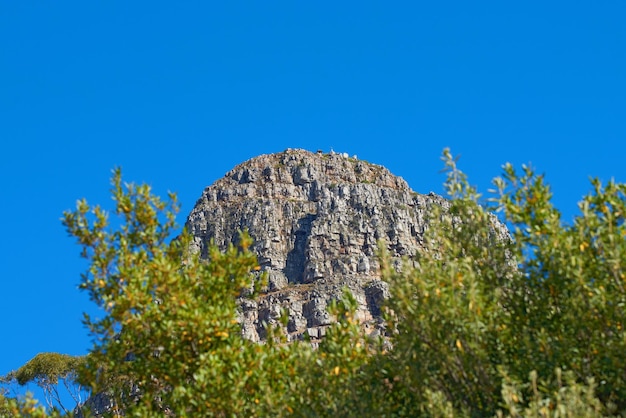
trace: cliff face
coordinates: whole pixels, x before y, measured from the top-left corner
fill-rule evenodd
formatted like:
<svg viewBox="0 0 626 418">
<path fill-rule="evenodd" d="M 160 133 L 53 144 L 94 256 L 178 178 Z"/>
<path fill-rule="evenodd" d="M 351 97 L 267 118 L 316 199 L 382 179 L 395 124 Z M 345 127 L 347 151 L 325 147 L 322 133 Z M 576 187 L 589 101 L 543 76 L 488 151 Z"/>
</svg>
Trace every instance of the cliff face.
<svg viewBox="0 0 626 418">
<path fill-rule="evenodd" d="M 377 243 L 382 240 L 394 257 L 413 256 L 420 246 L 427 219 L 427 212 L 432 205 L 448 205 L 444 199 L 433 194 L 424 195 L 413 192 L 402 178 L 393 175 L 383 167 L 336 153 L 325 154 L 291 149 L 280 153 L 256 157 L 236 167 L 204 191 L 188 218 L 187 226 L 194 237 L 193 246 L 204 257 L 211 239 L 222 249 L 238 240 L 239 231 L 246 229 L 255 241 L 253 249 L 258 256 L 261 268 L 268 273 L 269 283 L 265 293 L 256 301 L 241 299 L 241 318 L 244 336 L 255 341 L 264 339 L 264 323 L 273 323 L 279 318 L 281 309 L 286 309 L 289 315 L 288 330 L 291 338 L 300 338 L 305 332 L 314 339 L 322 337 L 332 319 L 326 311 L 327 303 L 341 295 L 342 288 L 349 287 L 359 303 L 358 316 L 370 332 L 376 332 L 380 303 L 387 295 L 387 286 L 380 278 L 376 255 Z"/>
</svg>

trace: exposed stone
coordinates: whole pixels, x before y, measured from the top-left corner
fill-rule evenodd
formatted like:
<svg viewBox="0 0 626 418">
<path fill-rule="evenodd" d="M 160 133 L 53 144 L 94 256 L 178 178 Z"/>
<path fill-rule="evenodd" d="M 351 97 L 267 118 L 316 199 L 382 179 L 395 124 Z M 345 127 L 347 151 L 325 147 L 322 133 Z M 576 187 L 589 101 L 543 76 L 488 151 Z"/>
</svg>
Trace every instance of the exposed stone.
<svg viewBox="0 0 626 418">
<path fill-rule="evenodd" d="M 253 250 L 257 254 L 261 268 L 268 273 L 269 283 L 265 293 L 255 303 L 242 299 L 240 317 L 244 335 L 252 340 L 264 339 L 265 324 L 277 323 L 282 309 L 288 313 L 288 330 L 294 339 L 306 335 L 317 338 L 324 334 L 321 330 L 334 321 L 326 310 L 330 301 L 341 296 L 343 287 L 350 289 L 359 304 L 357 315 L 361 321 L 370 322 L 380 315 L 380 305 L 388 295 L 386 284 L 381 281 L 376 253 L 378 242 L 383 241 L 393 257 L 413 256 L 421 245 L 429 208 L 433 205 L 448 205 L 446 200 L 434 194 L 423 195 L 413 192 L 402 178 L 393 175 L 384 167 L 336 153 L 325 154 L 291 149 L 281 153 L 258 156 L 236 167 L 204 191 L 188 218 L 187 225 L 193 236 L 193 247 L 205 258 L 211 239 L 223 250 L 231 243 L 237 243 L 240 231 L 246 229 L 254 240 Z"/>
<path fill-rule="evenodd" d="M 237 244 L 240 231 L 246 229 L 254 240 L 253 251 L 257 254 L 259 263 L 268 276 L 268 286 L 257 300 L 240 297 L 239 314 L 243 336 L 253 341 L 262 341 L 266 336 L 266 324 L 277 324 L 285 311 L 288 316 L 287 329 L 289 342 L 308 338 L 315 348 L 334 320 L 326 309 L 332 300 L 340 297 L 344 288 L 350 289 L 358 304 L 356 315 L 366 335 L 374 337 L 384 334 L 384 321 L 380 318 L 382 302 L 389 297 L 389 286 L 380 278 L 380 267 L 376 257 L 378 243 L 382 241 L 395 260 L 394 265 L 399 268 L 402 256 L 413 257 L 421 246 L 430 208 L 436 205 L 446 208 L 450 202 L 433 193 L 425 195 L 412 191 L 403 179 L 393 175 L 383 167 L 341 154 L 289 149 L 281 153 L 259 156 L 241 164 L 205 190 L 188 217 L 187 226 L 193 237 L 192 248 L 206 258 L 212 239 L 223 251 L 230 243 Z M 112 412 L 114 406 L 107 394 L 95 394 L 84 404 L 97 416 Z M 507 239 L 509 231 L 494 218 L 494 232 L 499 239 Z M 139 396 L 134 388 L 130 396 Z M 78 408 L 74 416 L 83 416 Z"/>
</svg>

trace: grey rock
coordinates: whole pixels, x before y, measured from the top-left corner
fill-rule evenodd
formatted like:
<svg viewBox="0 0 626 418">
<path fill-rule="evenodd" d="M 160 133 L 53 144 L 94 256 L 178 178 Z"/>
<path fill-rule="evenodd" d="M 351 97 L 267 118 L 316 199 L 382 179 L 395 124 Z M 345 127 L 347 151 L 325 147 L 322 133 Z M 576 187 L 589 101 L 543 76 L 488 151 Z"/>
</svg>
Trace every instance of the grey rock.
<svg viewBox="0 0 626 418">
<path fill-rule="evenodd" d="M 389 296 L 389 286 L 380 278 L 380 268 L 376 255 L 380 241 L 395 259 L 393 265 L 400 269 L 402 256 L 411 259 L 421 247 L 430 209 L 434 206 L 449 207 L 448 201 L 432 192 L 426 195 L 413 192 L 403 179 L 392 174 L 384 167 L 359 160 L 344 153 L 313 153 L 303 150 L 289 149 L 281 153 L 262 155 L 239 165 L 204 190 L 187 219 L 186 226 L 193 236 L 192 249 L 206 259 L 211 240 L 223 251 L 231 244 L 237 244 L 240 231 L 246 230 L 254 240 L 253 248 L 262 269 L 268 274 L 268 286 L 255 301 L 243 294 L 240 299 L 239 314 L 243 337 L 260 342 L 267 336 L 266 325 L 278 323 L 284 312 L 287 316 L 288 341 L 308 339 L 315 348 L 334 319 L 326 309 L 332 301 L 340 298 L 344 288 L 350 290 L 358 304 L 356 315 L 366 335 L 372 338 L 385 335 L 385 324 L 381 317 L 381 306 Z M 84 404 L 97 416 L 111 412 L 115 406 L 106 394 L 95 394 Z M 508 239 L 508 230 L 493 216 L 496 239 Z M 78 409 L 74 416 L 83 416 Z"/>
<path fill-rule="evenodd" d="M 341 296 L 343 288 L 348 288 L 359 302 L 358 317 L 364 322 L 373 321 L 380 316 L 380 304 L 389 294 L 380 278 L 380 269 L 376 256 L 378 242 L 382 241 L 395 258 L 414 256 L 420 247 L 427 220 L 427 212 L 432 205 L 449 205 L 445 199 L 434 194 L 423 195 L 412 191 L 403 179 L 390 173 L 386 168 L 338 153 L 324 154 L 290 148 L 282 153 L 262 155 L 240 164 L 204 191 L 187 219 L 187 226 L 193 237 L 192 248 L 206 258 L 211 239 L 223 250 L 231 243 L 237 244 L 240 231 L 246 229 L 254 240 L 253 250 L 257 254 L 261 268 L 268 273 L 268 287 L 255 306 L 242 299 L 240 316 L 244 336 L 256 341 L 263 338 L 266 324 L 276 323 L 283 309 L 288 315 L 288 330 L 292 338 L 323 335 L 313 329 L 322 329 L 334 320 L 327 311 L 328 304 Z"/>
</svg>

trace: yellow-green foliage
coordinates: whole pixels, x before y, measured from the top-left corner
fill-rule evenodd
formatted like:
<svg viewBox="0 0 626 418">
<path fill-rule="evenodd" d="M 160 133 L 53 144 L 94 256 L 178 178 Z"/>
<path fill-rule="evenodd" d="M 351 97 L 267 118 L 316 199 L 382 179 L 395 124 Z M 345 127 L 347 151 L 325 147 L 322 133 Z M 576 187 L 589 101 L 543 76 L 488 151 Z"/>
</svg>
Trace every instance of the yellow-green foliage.
<svg viewBox="0 0 626 418">
<path fill-rule="evenodd" d="M 29 393 L 25 398 L 21 399 L 9 398 L 0 393 L 0 417 L 5 418 L 13 418 L 26 417 L 33 418 L 56 417 L 62 416 L 57 411 L 47 412 Z"/>
<path fill-rule="evenodd" d="M 71 378 L 82 364 L 84 361 L 84 357 L 67 355 L 56 353 L 40 353 L 17 370 L 9 374 L 8 376 L 15 379 L 19 385 L 24 385 L 30 382 L 39 382 L 44 381 L 51 384 L 57 384 L 60 379 Z"/>
<path fill-rule="evenodd" d="M 605 414 L 626 411 L 626 372 L 623 354 L 626 350 L 626 335 L 623 328 L 626 318 L 625 304 L 626 228 L 624 224 L 626 186 L 610 182 L 605 186 L 593 180 L 594 191 L 580 203 L 581 212 L 570 225 L 564 223 L 550 201 L 551 193 L 543 179 L 526 166 L 520 176 L 510 165 L 504 166 L 504 176 L 494 181 L 497 189 L 485 208 L 479 204 L 480 195 L 469 185 L 447 150 L 444 157 L 449 173 L 447 185 L 452 200 L 449 210 L 434 209 L 432 220 L 415 267 L 408 263 L 400 273 L 385 267 L 384 275 L 391 284 L 390 308 L 393 313 L 389 325 L 394 331 L 392 338 L 394 349 L 390 354 L 402 397 L 412 411 L 432 403 L 432 393 L 439 393 L 462 415 L 483 416 L 496 414 L 503 405 L 523 405 L 521 417 L 542 406 L 551 414 L 568 409 L 570 416 L 581 408 Z M 498 235 L 490 211 L 499 211 L 512 232 L 510 239 Z M 518 391 L 515 399 L 509 398 L 512 386 Z M 565 382 L 561 381 L 560 370 L 567 371 Z"/>
<path fill-rule="evenodd" d="M 380 257 L 383 279 L 389 282 L 392 296 L 385 308 L 387 331 L 386 341 L 365 339 L 353 317 L 355 303 L 349 292 L 333 304 L 333 314 L 339 319 L 316 350 L 306 341 L 287 344 L 281 327 L 269 329 L 267 343 L 255 344 L 240 337 L 236 297 L 264 283 L 254 256 L 249 250 L 251 240 L 244 232 L 238 245 L 222 253 L 212 246 L 207 263 L 188 251 L 190 238 L 184 231 L 174 240 L 174 217 L 178 209 L 174 194 L 165 202 L 152 195 L 148 186 L 123 185 L 119 170 L 112 176 L 116 221 L 111 223 L 107 212 L 80 200 L 75 211 L 66 213 L 63 222 L 82 247 L 90 266 L 80 284 L 105 314 L 98 319 L 87 316 L 85 322 L 96 341 L 79 376 L 94 391 L 107 391 L 117 403 L 113 413 L 124 411 L 127 416 L 287 416 L 416 416 L 439 417 L 467 416 L 548 417 L 601 416 L 626 413 L 625 318 L 626 213 L 625 184 L 592 182 L 593 190 L 580 204 L 580 213 L 570 224 L 562 221 L 544 179 L 525 166 L 521 175 L 508 165 L 486 202 L 470 185 L 448 150 L 444 151 L 450 207 L 444 209 L 433 206 L 423 250 L 398 271 L 382 247 Z M 510 236 L 496 227 L 495 211 L 511 230 Z M 4 407 L 15 408 L 15 400 L 2 400 Z M 59 369 L 44 372 L 59 377 Z"/>
<path fill-rule="evenodd" d="M 16 383 L 21 386 L 33 382 L 42 390 L 47 404 L 51 409 L 50 413 L 56 413 L 56 410 L 63 410 L 66 414 L 71 411 L 63 404 L 59 391 L 59 386 L 63 386 L 69 395 L 79 402 L 82 388 L 76 381 L 77 377 L 77 372 L 85 363 L 85 356 L 73 356 L 56 353 L 39 353 L 25 364 L 18 369 L 0 377 L 0 382 L 9 385 Z M 0 398 L 0 412 L 0 417 L 5 415 L 16 416 L 17 411 L 21 411 L 19 415 L 34 415 L 46 413 L 44 409 L 38 406 L 33 398 L 29 396 L 20 400 Z"/>
</svg>

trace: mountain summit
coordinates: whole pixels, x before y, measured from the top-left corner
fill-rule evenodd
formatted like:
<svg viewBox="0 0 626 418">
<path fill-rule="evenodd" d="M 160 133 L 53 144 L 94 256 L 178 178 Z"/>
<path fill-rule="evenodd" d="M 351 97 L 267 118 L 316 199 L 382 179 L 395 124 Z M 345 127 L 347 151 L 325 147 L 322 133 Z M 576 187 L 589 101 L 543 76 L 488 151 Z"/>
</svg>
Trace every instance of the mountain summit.
<svg viewBox="0 0 626 418">
<path fill-rule="evenodd" d="M 289 313 L 288 330 L 290 338 L 300 338 L 306 333 L 314 340 L 323 336 L 326 328 L 333 320 L 326 310 L 328 303 L 341 295 L 343 287 L 349 288 L 359 303 L 357 315 L 369 332 L 377 332 L 380 313 L 380 303 L 387 295 L 387 284 L 381 281 L 376 253 L 378 242 L 382 241 L 394 257 L 413 256 L 420 247 L 427 220 L 427 211 L 431 205 L 448 205 L 446 200 L 434 194 L 423 195 L 412 191 L 403 179 L 390 173 L 386 168 L 344 154 L 313 152 L 297 149 L 288 149 L 281 153 L 262 155 L 240 164 L 204 191 L 187 219 L 187 226 L 194 238 L 193 247 L 205 258 L 211 240 L 222 249 L 238 241 L 240 231 L 247 230 L 255 243 L 252 249 L 257 255 L 261 269 L 267 272 L 270 281 L 266 290 L 257 300 L 241 299 L 241 318 L 244 336 L 254 341 L 265 338 L 265 324 L 277 322 L 283 308 Z"/>
</svg>

